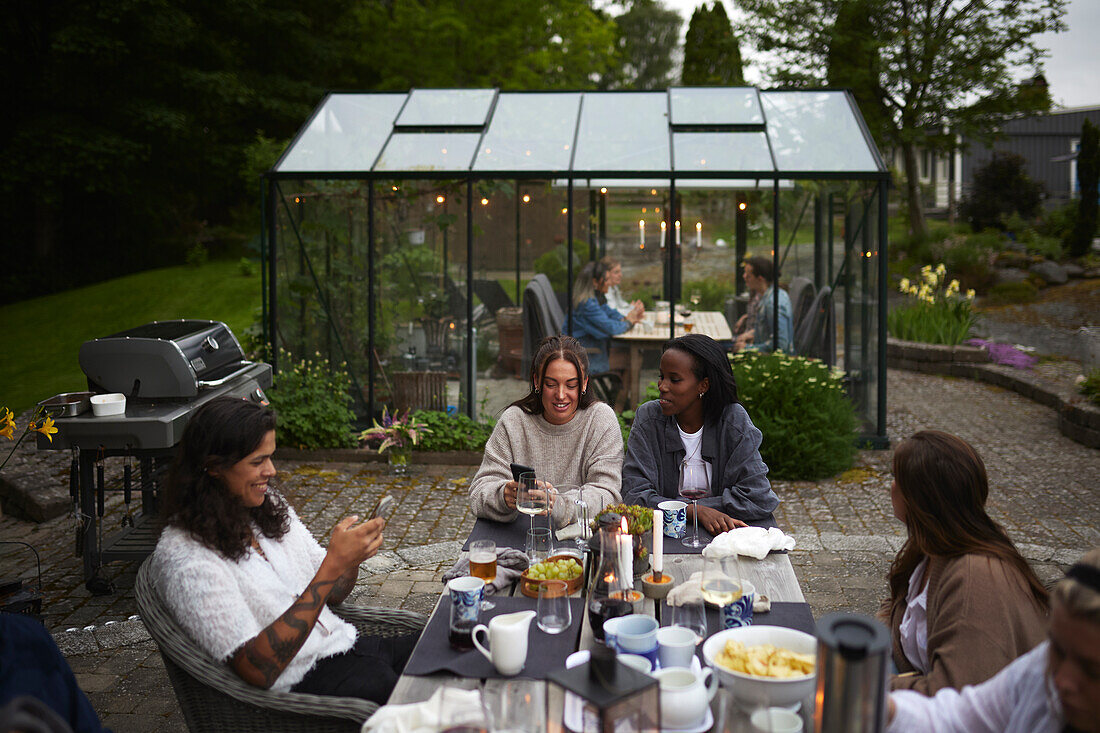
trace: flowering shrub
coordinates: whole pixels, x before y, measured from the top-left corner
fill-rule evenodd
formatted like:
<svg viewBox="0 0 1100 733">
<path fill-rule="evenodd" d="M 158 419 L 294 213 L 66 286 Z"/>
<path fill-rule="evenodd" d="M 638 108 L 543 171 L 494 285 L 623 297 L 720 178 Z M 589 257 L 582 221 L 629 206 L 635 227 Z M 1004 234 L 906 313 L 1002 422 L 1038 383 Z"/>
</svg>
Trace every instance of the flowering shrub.
<svg viewBox="0 0 1100 733">
<path fill-rule="evenodd" d="M 425 423 L 420 421 L 410 411 L 406 411 L 403 416 L 396 411 L 390 414 L 385 406 L 381 425 L 374 419 L 373 426 L 361 432 L 359 436 L 361 441 L 382 440 L 377 449 L 379 453 L 384 453 L 388 448 L 392 448 L 396 451 L 408 450 L 417 445 L 424 434 L 432 432 Z"/>
<path fill-rule="evenodd" d="M 842 370 L 829 368 L 820 360 L 777 353 L 749 352 L 736 353 L 731 359 L 740 401 L 763 436 L 760 452 L 772 478 L 814 480 L 834 475 L 850 467 L 854 459 L 858 424 L 855 411 L 845 392 Z"/>
<path fill-rule="evenodd" d="M 439 411 L 418 410 L 412 414 L 412 418 L 426 425 L 417 450 L 428 452 L 465 450 L 466 451 L 483 451 L 496 421 L 481 423 L 461 413 L 452 415 Z"/>
<path fill-rule="evenodd" d="M 15 433 L 17 426 L 14 413 L 8 407 L 0 407 L 0 436 L 8 440 L 15 440 L 15 444 L 11 448 L 0 464 L 0 470 L 5 466 L 24 439 L 32 432 L 38 432 L 45 436 L 52 444 L 52 438 L 58 431 L 51 416 L 45 415 L 43 408 L 37 407 L 27 425 L 16 440 Z"/>
<path fill-rule="evenodd" d="M 973 321 L 971 307 L 975 292 L 971 289 L 962 294 L 958 280 L 952 280 L 944 287 L 946 268 L 942 263 L 934 268 L 928 264 L 921 268 L 921 280 L 911 283 L 907 277 L 900 281 L 898 290 L 914 299 L 910 304 L 894 309 L 887 315 L 888 333 L 895 338 L 933 344 L 957 345 L 968 337 Z"/>
<path fill-rule="evenodd" d="M 982 339 L 968 339 L 967 344 L 974 346 L 985 348 L 992 362 L 1020 369 L 1030 369 L 1038 362 L 1038 358 L 1029 354 L 1013 345 L 999 343 Z"/>
<path fill-rule="evenodd" d="M 281 364 L 291 364 L 290 368 L 281 370 L 269 395 L 271 404 L 278 414 L 277 439 L 280 444 L 305 449 L 354 447 L 355 442 L 351 427 L 354 415 L 348 406 L 350 402 L 350 378 L 343 365 L 338 368 L 331 368 L 326 360 L 316 354 L 316 360 L 306 359 L 295 363 L 289 353 L 280 352 Z"/>
</svg>

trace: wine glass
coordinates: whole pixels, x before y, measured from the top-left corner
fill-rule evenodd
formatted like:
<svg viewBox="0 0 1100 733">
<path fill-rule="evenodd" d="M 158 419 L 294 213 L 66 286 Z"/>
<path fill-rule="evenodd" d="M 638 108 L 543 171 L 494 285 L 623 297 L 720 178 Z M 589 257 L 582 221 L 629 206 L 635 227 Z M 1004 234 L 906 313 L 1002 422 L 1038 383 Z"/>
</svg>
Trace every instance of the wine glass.
<svg viewBox="0 0 1100 733">
<path fill-rule="evenodd" d="M 546 513 L 548 506 L 548 493 L 544 484 L 537 481 L 534 472 L 520 473 L 517 495 L 517 510 L 529 516 L 530 520 L 530 529 L 534 528 L 533 519 L 535 515 Z"/>
<path fill-rule="evenodd" d="M 682 543 L 685 547 L 700 548 L 707 544 L 699 537 L 697 511 L 697 500 L 705 496 L 709 493 L 706 471 L 706 464 L 700 459 L 692 458 L 683 460 L 680 467 L 679 486 L 679 495 L 685 499 L 691 500 L 693 512 L 693 531 L 691 535 L 683 538 Z"/>
<path fill-rule="evenodd" d="M 705 600 L 716 605 L 722 610 L 727 605 L 740 599 L 742 595 L 742 589 L 739 564 L 736 555 L 728 555 L 724 557 L 705 557 L 704 561 L 701 590 L 702 595 Z M 725 615 L 723 610 L 723 620 Z"/>
<path fill-rule="evenodd" d="M 559 495 L 564 501 L 572 503 L 576 507 L 575 517 L 580 523 L 580 535 L 574 539 L 577 548 L 583 552 L 587 547 L 588 531 L 588 516 L 587 512 L 588 506 L 583 497 L 583 492 L 579 486 L 571 484 L 559 484 L 556 488 Z"/>
<path fill-rule="evenodd" d="M 697 310 L 700 304 L 702 295 L 700 290 L 695 289 L 691 291 L 689 299 L 695 309 Z"/>
</svg>

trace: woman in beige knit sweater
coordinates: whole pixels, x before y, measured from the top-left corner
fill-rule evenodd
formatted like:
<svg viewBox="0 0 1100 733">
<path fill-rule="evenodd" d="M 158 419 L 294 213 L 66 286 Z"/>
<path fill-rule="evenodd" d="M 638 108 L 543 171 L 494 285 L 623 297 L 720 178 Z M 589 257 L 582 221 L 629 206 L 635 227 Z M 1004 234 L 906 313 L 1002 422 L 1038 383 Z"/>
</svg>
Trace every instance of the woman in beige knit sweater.
<svg viewBox="0 0 1100 733">
<path fill-rule="evenodd" d="M 1044 639 L 1049 594 L 1003 530 L 984 510 L 989 489 L 985 466 L 973 447 L 958 437 L 938 431 L 920 431 L 895 449 L 891 498 L 895 516 L 905 523 L 909 536 L 893 562 L 889 575 L 890 598 L 883 604 L 882 615 L 892 631 L 894 660 L 900 673 L 891 680 L 893 689 L 910 688 L 929 695 L 944 687 L 959 688 L 984 681 Z"/>
<path fill-rule="evenodd" d="M 516 501 L 518 485 L 513 479 L 509 465 L 516 463 L 531 467 L 539 479 L 553 485 L 571 484 L 580 486 L 590 517 L 609 504 L 620 502 L 623 443 L 617 419 L 611 407 L 595 398 L 588 385 L 588 359 L 585 350 L 573 337 L 552 335 L 541 342 L 532 361 L 529 393 L 505 409 L 486 445 L 483 461 L 470 487 L 469 500 L 474 516 L 501 521 L 512 521 L 517 515 Z M 562 527 L 576 520 L 576 505 L 571 502 L 554 501 L 551 511 L 555 526 Z"/>
</svg>

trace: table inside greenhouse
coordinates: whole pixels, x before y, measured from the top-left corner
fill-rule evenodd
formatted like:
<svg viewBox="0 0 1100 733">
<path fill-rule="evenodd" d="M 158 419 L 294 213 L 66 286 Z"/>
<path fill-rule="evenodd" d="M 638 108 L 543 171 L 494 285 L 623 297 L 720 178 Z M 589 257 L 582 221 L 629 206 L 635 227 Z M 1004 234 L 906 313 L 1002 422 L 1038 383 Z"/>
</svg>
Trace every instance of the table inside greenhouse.
<svg viewBox="0 0 1100 733">
<path fill-rule="evenodd" d="M 628 373 L 624 385 L 629 403 L 636 405 L 640 403 L 645 391 L 640 381 L 643 353 L 647 349 L 659 349 L 669 338 L 669 321 L 666 313 L 659 314 L 647 313 L 644 320 L 627 332 L 613 337 L 617 345 L 628 347 L 630 352 Z M 697 333 L 709 336 L 719 342 L 732 341 L 733 337 L 730 327 L 723 314 L 717 311 L 694 311 L 688 321 L 692 326 L 691 333 Z M 685 328 L 685 318 L 678 315 L 676 323 L 676 337 L 689 333 Z"/>
</svg>

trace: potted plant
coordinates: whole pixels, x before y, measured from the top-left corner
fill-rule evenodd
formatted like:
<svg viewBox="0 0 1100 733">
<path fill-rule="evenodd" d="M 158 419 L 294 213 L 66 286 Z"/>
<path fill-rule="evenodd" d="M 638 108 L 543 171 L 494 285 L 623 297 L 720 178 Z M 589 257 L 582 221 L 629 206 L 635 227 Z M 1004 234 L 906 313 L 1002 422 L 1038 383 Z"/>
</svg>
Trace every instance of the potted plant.
<svg viewBox="0 0 1100 733">
<path fill-rule="evenodd" d="M 432 432 L 425 424 L 412 416 L 408 409 L 403 415 L 397 412 L 389 413 L 388 408 L 384 407 L 381 425 L 375 419 L 372 427 L 361 432 L 359 437 L 361 441 L 367 441 L 381 439 L 381 443 L 377 449 L 379 454 L 389 452 L 387 458 L 395 473 L 407 473 L 408 459 L 413 447 L 418 445 L 422 436 Z"/>
<path fill-rule="evenodd" d="M 605 520 L 614 520 L 617 525 L 622 517 L 627 519 L 627 530 L 632 537 L 633 557 L 633 570 L 635 578 L 648 571 L 648 562 L 649 552 L 652 545 L 653 510 L 643 506 L 620 504 L 614 504 L 606 507 L 593 519 L 591 524 L 593 531 L 589 543 L 595 557 L 599 556 L 599 541 L 600 534 L 597 530 Z"/>
</svg>

